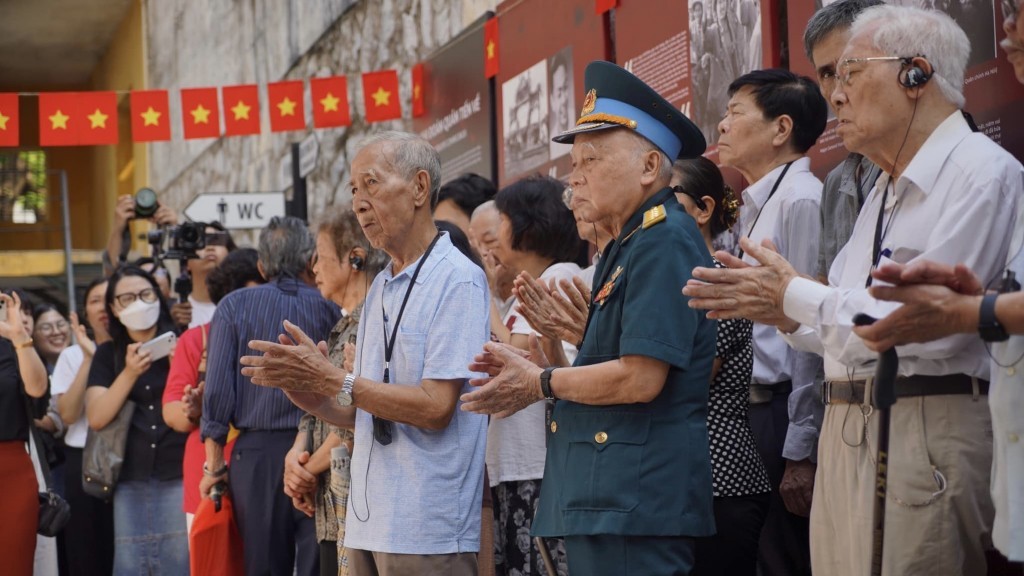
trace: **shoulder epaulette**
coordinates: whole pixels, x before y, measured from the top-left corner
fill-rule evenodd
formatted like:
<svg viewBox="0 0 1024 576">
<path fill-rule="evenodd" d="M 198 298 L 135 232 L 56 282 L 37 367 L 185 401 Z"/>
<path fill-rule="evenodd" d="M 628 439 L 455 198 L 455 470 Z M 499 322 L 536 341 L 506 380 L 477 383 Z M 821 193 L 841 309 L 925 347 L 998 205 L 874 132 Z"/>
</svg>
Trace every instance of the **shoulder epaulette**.
<svg viewBox="0 0 1024 576">
<path fill-rule="evenodd" d="M 645 229 L 649 228 L 663 221 L 667 218 L 667 214 L 664 205 L 658 205 L 646 211 L 643 218 L 642 228 Z"/>
</svg>

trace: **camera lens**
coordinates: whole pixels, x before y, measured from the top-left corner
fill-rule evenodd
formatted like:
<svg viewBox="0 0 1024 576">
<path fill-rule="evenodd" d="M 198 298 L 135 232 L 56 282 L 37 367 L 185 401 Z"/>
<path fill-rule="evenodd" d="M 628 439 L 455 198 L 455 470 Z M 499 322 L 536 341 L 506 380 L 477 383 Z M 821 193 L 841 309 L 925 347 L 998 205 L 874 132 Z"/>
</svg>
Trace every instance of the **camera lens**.
<svg viewBox="0 0 1024 576">
<path fill-rule="evenodd" d="M 148 218 L 154 215 L 157 210 L 159 205 L 155 191 L 148 187 L 139 189 L 134 196 L 135 204 L 135 213 L 137 218 Z"/>
</svg>

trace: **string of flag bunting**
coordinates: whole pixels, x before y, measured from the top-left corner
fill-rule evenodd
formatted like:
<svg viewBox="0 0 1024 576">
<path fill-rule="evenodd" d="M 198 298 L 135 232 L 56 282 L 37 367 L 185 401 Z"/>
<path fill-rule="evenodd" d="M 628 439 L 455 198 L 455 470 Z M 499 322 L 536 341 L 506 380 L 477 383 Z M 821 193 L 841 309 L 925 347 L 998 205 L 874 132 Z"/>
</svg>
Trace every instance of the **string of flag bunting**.
<svg viewBox="0 0 1024 576">
<path fill-rule="evenodd" d="M 117 144 L 119 135 L 118 112 L 118 91 L 39 93 L 39 145 L 44 146 L 84 146 Z M 261 134 L 260 95 L 258 84 L 233 86 L 180 89 L 181 119 L 185 140 Z M 170 141 L 171 134 L 170 90 L 152 89 L 129 91 L 132 142 L 140 143 Z M 347 126 L 351 124 L 347 76 L 313 78 L 309 80 L 313 126 L 321 129 Z M 305 109 L 305 80 L 290 80 L 267 84 L 266 94 L 271 132 L 304 131 L 307 127 Z M 361 77 L 366 121 L 372 123 L 402 118 L 398 74 L 395 69 L 363 73 Z M 23 93 L 0 93 L 0 147 L 19 147 L 20 116 L 19 98 Z M 498 17 L 493 17 L 484 22 L 484 76 L 489 79 L 498 75 Z M 425 113 L 424 63 L 412 67 L 412 115 L 417 118 Z M 595 11 L 599 15 L 617 7 L 619 0 L 595 0 Z M 221 112 L 224 120 L 223 133 L 221 129 Z"/>
<path fill-rule="evenodd" d="M 116 144 L 119 138 L 118 95 L 125 92 L 109 91 L 38 93 L 39 145 L 44 146 L 87 146 Z M 221 136 L 240 136 L 260 134 L 262 129 L 260 112 L 261 96 L 258 84 L 180 89 L 181 121 L 184 139 L 217 138 Z M 128 91 L 132 141 L 140 143 L 171 141 L 170 89 Z M 346 127 L 352 122 L 347 76 L 310 78 L 309 85 L 313 127 L 318 128 Z M 306 82 L 301 79 L 268 83 L 265 96 L 271 132 L 304 131 L 307 127 L 305 104 Z M 396 69 L 361 74 L 366 121 L 372 123 L 401 118 L 401 102 L 399 98 L 399 77 Z M 0 93 L 0 147 L 18 147 L 21 121 L 19 98 L 23 93 Z M 424 66 L 421 62 L 412 68 L 412 112 L 415 117 L 424 114 Z"/>
</svg>

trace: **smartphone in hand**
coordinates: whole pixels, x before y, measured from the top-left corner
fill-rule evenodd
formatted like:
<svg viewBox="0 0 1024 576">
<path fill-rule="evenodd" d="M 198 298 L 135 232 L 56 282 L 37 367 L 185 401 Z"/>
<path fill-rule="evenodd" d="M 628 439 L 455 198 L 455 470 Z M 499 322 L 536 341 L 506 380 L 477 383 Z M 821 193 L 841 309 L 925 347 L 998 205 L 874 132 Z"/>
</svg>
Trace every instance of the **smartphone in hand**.
<svg viewBox="0 0 1024 576">
<path fill-rule="evenodd" d="M 149 351 L 151 360 L 154 361 L 164 358 L 172 353 L 176 345 L 177 338 L 174 332 L 169 331 L 143 343 L 139 348 L 140 355 L 144 351 Z"/>
</svg>

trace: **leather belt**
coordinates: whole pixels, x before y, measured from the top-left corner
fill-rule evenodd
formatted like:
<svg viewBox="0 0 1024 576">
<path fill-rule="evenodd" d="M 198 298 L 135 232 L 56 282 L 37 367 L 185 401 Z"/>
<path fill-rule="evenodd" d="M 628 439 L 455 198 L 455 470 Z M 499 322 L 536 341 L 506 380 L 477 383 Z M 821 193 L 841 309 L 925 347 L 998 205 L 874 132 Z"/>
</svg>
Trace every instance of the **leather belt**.
<svg viewBox="0 0 1024 576">
<path fill-rule="evenodd" d="M 749 404 L 762 404 L 771 402 L 774 396 L 779 395 L 783 395 L 791 393 L 793 388 L 791 380 L 785 381 L 773 384 L 751 384 L 749 387 Z"/>
<path fill-rule="evenodd" d="M 906 397 L 944 395 L 988 395 L 989 381 L 961 374 L 933 376 L 918 375 L 896 378 L 895 389 L 897 398 Z M 821 396 L 824 404 L 864 404 L 866 384 L 871 379 L 863 381 L 826 381 L 822 383 Z"/>
</svg>

